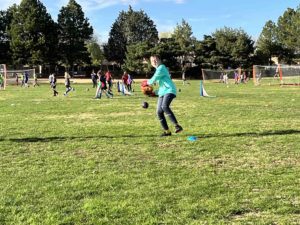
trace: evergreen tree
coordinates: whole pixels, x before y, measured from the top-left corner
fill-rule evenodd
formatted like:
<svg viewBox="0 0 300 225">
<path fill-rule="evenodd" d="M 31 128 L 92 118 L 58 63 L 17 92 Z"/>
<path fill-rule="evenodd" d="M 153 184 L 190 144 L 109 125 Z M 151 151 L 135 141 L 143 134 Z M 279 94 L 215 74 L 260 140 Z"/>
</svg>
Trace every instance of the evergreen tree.
<svg viewBox="0 0 300 225">
<path fill-rule="evenodd" d="M 176 71 L 181 69 L 181 65 L 178 62 L 177 58 L 182 55 L 182 52 L 178 42 L 176 42 L 174 38 L 161 38 L 159 43 L 154 46 L 147 42 L 142 42 L 134 44 L 127 46 L 126 58 L 125 62 L 122 67 L 125 70 L 132 72 L 136 71 L 140 74 L 148 75 L 152 68 L 149 61 L 149 57 L 153 54 L 159 55 L 165 65 L 171 70 L 175 70 Z"/>
<path fill-rule="evenodd" d="M 295 43 L 295 49 L 296 53 L 300 59 L 300 37 L 299 39 L 300 35 L 300 5 L 299 5 L 296 11 L 296 13 L 293 18 L 293 36 L 297 37 Z"/>
<path fill-rule="evenodd" d="M 289 8 L 286 10 L 282 16 L 280 16 L 277 22 L 278 30 L 278 38 L 282 48 L 279 55 L 279 59 L 284 62 L 289 63 L 294 63 L 293 60 L 295 56 L 300 55 L 300 42 L 299 38 L 300 34 L 300 5 L 296 10 Z"/>
<path fill-rule="evenodd" d="M 112 26 L 112 28 L 109 34 L 108 44 L 104 45 L 104 53 L 106 58 L 110 61 L 115 61 L 121 64 L 122 63 L 124 62 L 126 51 L 126 39 L 123 33 L 121 28 L 122 26 L 119 21 L 116 21 Z"/>
<path fill-rule="evenodd" d="M 282 16 L 280 16 L 277 22 L 278 30 L 278 36 L 279 40 L 283 45 L 286 48 L 296 49 L 297 47 L 297 43 L 299 38 L 300 37 L 295 35 L 295 31 L 296 29 L 295 24 L 296 12 L 294 9 L 288 8 L 284 13 Z"/>
<path fill-rule="evenodd" d="M 196 39 L 191 35 L 193 34 L 191 26 L 183 19 L 181 23 L 176 25 L 174 32 L 172 36 L 179 45 L 183 54 L 180 57 L 180 61 L 182 68 L 183 72 L 186 68 L 185 63 L 192 63 L 194 60 L 194 46 Z"/>
<path fill-rule="evenodd" d="M 112 28 L 109 34 L 108 44 L 105 47 L 105 54 L 108 60 L 113 60 L 121 64 L 124 62 L 125 56 L 127 49 L 126 49 L 128 45 L 137 44 L 137 43 L 147 41 L 151 45 L 157 44 L 158 38 L 158 33 L 153 21 L 142 11 L 134 11 L 130 5 L 128 12 L 121 11 L 118 17 L 114 23 L 113 22 Z"/>
<path fill-rule="evenodd" d="M 10 28 L 10 25 L 12 20 L 13 12 L 16 8 L 16 5 L 14 5 L 5 11 L 0 11 L 0 64 L 6 64 L 11 63 L 11 59 L 10 42 L 10 37 L 8 32 Z"/>
<path fill-rule="evenodd" d="M 124 33 L 124 35 L 126 39 L 126 44 L 130 45 L 135 43 L 147 41 L 149 44 L 153 44 L 157 43 L 158 39 L 158 32 L 154 23 L 148 16 L 145 12 L 141 10 L 139 11 L 133 11 L 132 7 L 130 5 L 127 13 L 125 13 L 124 17 L 124 21 L 122 24 L 122 29 Z"/>
<path fill-rule="evenodd" d="M 93 33 L 93 29 L 90 25 L 87 18 L 85 18 L 81 6 L 74 0 L 70 0 L 66 7 L 62 7 L 58 16 L 59 38 L 59 42 L 60 56 L 64 64 L 73 68 L 74 64 L 90 63 L 90 55 L 88 51 L 86 46 L 86 42 L 91 39 Z"/>
<path fill-rule="evenodd" d="M 193 32 L 192 31 L 192 27 L 183 19 L 180 25 L 178 23 L 174 30 L 174 32 L 172 35 L 172 36 L 179 45 L 184 54 L 187 55 L 192 51 L 193 51 L 193 46 L 195 38 L 192 36 Z"/>
<path fill-rule="evenodd" d="M 125 63 L 123 64 L 122 69 L 131 72 L 129 73 L 135 72 L 139 74 L 146 74 L 150 72 L 151 68 L 149 65 L 148 61 L 149 55 L 149 50 L 150 48 L 148 43 L 146 42 L 140 42 L 140 43 L 128 45 L 127 48 Z"/>
<path fill-rule="evenodd" d="M 267 21 L 261 33 L 257 42 L 257 50 L 260 54 L 265 55 L 268 59 L 268 63 L 271 64 L 272 64 L 272 62 L 271 58 L 274 56 L 278 56 L 278 52 L 280 48 L 280 44 L 278 38 L 278 31 L 275 23 L 270 20 L 268 21 Z"/>
<path fill-rule="evenodd" d="M 230 67 L 234 68 L 237 67 L 242 67 L 246 68 L 250 66 L 251 63 L 250 58 L 254 51 L 254 43 L 252 39 L 241 29 L 234 29 L 226 27 L 215 31 L 212 36 L 216 41 L 216 49 L 219 54 L 218 64 L 222 65 L 224 69 L 225 68 Z"/>
<path fill-rule="evenodd" d="M 161 38 L 158 44 L 154 47 L 149 50 L 150 53 L 159 55 L 163 61 L 163 62 L 170 70 L 175 71 L 181 70 L 181 62 L 177 60 L 180 57 L 184 54 L 178 42 L 173 38 Z"/>
<path fill-rule="evenodd" d="M 201 41 L 197 41 L 195 44 L 195 55 L 196 55 L 195 59 L 195 63 L 203 68 L 218 69 L 218 64 L 221 60 L 220 58 L 220 54 L 217 49 L 216 46 L 216 42 L 215 38 L 210 35 L 204 35 L 204 39 Z"/>
<path fill-rule="evenodd" d="M 15 64 L 23 64 L 35 65 L 53 62 L 56 58 L 55 51 L 57 48 L 57 44 L 56 25 L 47 11 L 43 4 L 38 0 L 22 0 L 20 4 L 16 9 L 13 14 L 13 18 L 11 24 L 9 33 L 11 38 L 10 47 L 11 45 L 12 56 Z"/>
</svg>

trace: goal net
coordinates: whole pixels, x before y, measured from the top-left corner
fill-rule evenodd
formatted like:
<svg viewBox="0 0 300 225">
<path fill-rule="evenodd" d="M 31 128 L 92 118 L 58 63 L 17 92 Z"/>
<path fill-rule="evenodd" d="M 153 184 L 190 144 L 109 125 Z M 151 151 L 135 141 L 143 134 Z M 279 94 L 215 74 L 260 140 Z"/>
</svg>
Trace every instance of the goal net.
<svg viewBox="0 0 300 225">
<path fill-rule="evenodd" d="M 262 65 L 254 65 L 253 68 L 253 80 L 255 85 L 300 85 L 300 65 L 272 65 L 268 66 Z"/>
<path fill-rule="evenodd" d="M 20 86 L 24 85 L 25 77 L 25 73 L 29 74 L 28 75 L 29 81 L 28 79 L 28 84 L 32 84 L 34 83 L 34 79 L 36 75 L 35 70 L 36 69 L 24 69 L 22 70 L 6 70 L 6 85 L 20 85 Z"/>
<path fill-rule="evenodd" d="M 202 72 L 203 80 L 208 80 L 214 82 L 224 83 L 227 84 L 235 82 L 233 83 L 239 83 L 248 81 L 249 77 L 249 72 L 240 68 L 236 68 L 238 69 L 232 69 L 216 70 L 206 69 L 202 69 Z"/>
</svg>

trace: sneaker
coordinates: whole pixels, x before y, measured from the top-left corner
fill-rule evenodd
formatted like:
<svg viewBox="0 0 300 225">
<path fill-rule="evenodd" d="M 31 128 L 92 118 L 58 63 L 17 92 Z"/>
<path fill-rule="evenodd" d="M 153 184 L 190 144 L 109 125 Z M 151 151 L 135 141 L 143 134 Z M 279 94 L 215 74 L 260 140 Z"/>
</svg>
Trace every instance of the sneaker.
<svg viewBox="0 0 300 225">
<path fill-rule="evenodd" d="M 162 137 L 167 136 L 171 136 L 173 134 L 170 132 L 163 132 L 160 136 Z"/>
<path fill-rule="evenodd" d="M 179 132 L 183 131 L 183 129 L 180 125 L 176 125 L 178 126 L 175 126 L 175 133 L 179 133 Z"/>
</svg>

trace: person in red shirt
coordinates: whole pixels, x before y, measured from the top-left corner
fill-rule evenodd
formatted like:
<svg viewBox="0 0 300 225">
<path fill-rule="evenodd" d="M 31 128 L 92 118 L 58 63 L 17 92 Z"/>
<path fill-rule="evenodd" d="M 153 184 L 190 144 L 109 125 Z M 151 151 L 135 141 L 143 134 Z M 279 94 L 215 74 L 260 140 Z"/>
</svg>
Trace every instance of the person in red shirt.
<svg viewBox="0 0 300 225">
<path fill-rule="evenodd" d="M 111 93 L 112 89 L 112 78 L 113 80 L 112 73 L 109 71 L 111 70 L 107 70 L 106 74 L 105 75 L 106 80 L 108 85 L 108 89 Z"/>
<path fill-rule="evenodd" d="M 122 80 L 123 84 L 126 88 L 127 87 L 128 79 L 128 74 L 125 70 L 122 77 Z"/>
</svg>

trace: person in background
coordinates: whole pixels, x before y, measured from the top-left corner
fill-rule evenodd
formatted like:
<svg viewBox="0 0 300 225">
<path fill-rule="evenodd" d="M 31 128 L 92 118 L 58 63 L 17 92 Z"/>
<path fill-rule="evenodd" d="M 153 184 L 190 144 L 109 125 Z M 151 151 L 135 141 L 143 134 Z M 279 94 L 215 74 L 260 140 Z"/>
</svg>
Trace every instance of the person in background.
<svg viewBox="0 0 300 225">
<path fill-rule="evenodd" d="M 56 90 L 56 83 L 57 81 L 54 73 L 52 74 L 50 74 L 49 79 L 50 86 L 53 91 L 53 96 L 57 96 L 58 94 L 58 92 Z"/>
<path fill-rule="evenodd" d="M 18 73 L 16 73 L 14 75 L 16 80 L 16 84 L 18 87 L 19 83 L 19 78 Z"/>
<path fill-rule="evenodd" d="M 33 87 L 38 86 L 39 86 L 37 79 L 37 76 L 34 72 L 34 76 L 33 74 L 34 78 L 33 76 L 34 82 L 33 83 Z"/>
<path fill-rule="evenodd" d="M 28 71 L 25 71 L 24 74 L 24 86 L 28 88 L 29 86 L 28 82 L 29 80 L 29 75 Z"/>
<path fill-rule="evenodd" d="M 97 74 L 93 71 L 95 70 L 92 70 L 91 77 L 93 85 L 93 88 L 97 87 Z"/>
<path fill-rule="evenodd" d="M 133 91 L 132 86 L 133 80 L 131 75 L 129 74 L 128 73 L 127 87 L 128 91 L 131 92 Z"/>
<path fill-rule="evenodd" d="M 71 83 L 70 78 L 71 78 L 70 74 L 66 71 L 64 76 L 65 80 L 66 93 L 65 91 L 64 96 L 67 96 L 70 91 L 74 91 L 75 89 L 71 87 Z"/>
<path fill-rule="evenodd" d="M 122 79 L 122 84 L 123 82 L 124 88 L 125 86 L 128 92 L 127 86 L 128 84 L 128 74 L 125 70 L 124 72 L 121 79 Z"/>
<path fill-rule="evenodd" d="M 112 72 L 111 74 L 110 70 L 107 70 L 106 74 L 105 75 L 106 81 L 108 85 L 108 91 L 111 92 L 112 92 L 112 79 L 113 81 Z"/>
</svg>

